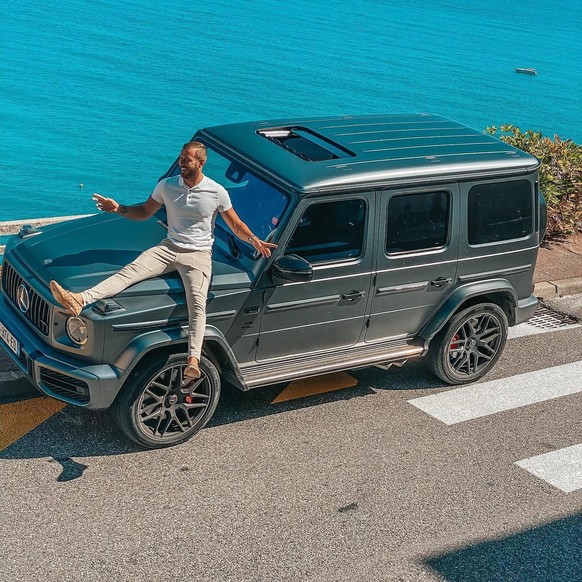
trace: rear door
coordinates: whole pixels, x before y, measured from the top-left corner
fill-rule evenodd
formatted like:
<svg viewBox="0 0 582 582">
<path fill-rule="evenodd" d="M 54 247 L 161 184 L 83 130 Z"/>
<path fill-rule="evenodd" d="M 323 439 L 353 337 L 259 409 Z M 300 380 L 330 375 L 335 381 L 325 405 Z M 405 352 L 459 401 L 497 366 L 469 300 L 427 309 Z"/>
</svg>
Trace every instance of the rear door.
<svg viewBox="0 0 582 582">
<path fill-rule="evenodd" d="M 388 189 L 379 192 L 378 214 L 376 275 L 372 292 L 370 316 L 365 337 L 367 342 L 415 336 L 454 288 L 457 270 L 459 238 L 459 190 L 456 182 L 443 185 L 394 190 Z"/>
<path fill-rule="evenodd" d="M 336 348 L 348 347 L 361 340 L 366 309 L 372 279 L 373 223 L 375 199 L 373 191 L 355 194 L 303 200 L 285 231 L 289 234 L 280 241 L 276 254 L 296 254 L 309 261 L 313 268 L 313 278 L 310 282 L 292 283 L 274 286 L 267 272 L 263 276 L 264 303 L 257 354 L 257 361 Z"/>
</svg>

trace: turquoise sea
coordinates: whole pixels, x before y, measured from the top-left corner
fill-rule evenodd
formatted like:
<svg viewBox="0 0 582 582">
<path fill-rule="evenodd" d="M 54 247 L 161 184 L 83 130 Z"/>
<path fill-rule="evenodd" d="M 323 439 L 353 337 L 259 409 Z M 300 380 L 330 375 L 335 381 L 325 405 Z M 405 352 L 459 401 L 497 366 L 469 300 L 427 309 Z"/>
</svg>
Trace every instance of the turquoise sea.
<svg viewBox="0 0 582 582">
<path fill-rule="evenodd" d="M 434 112 L 464 122 L 478 129 L 507 122 L 582 142 L 582 3 L 570 0 L 490 0 L 486 2 L 445 0 L 213 0 L 209 2 L 175 2 L 171 0 L 3 0 L 0 10 L 0 107 L 2 133 L 0 143 L 0 221 L 94 212 L 91 193 L 97 191 L 128 203 L 144 200 L 196 128 L 221 123 L 274 117 L 369 113 Z M 513 67 L 536 67 L 539 76 L 516 74 Z"/>
</svg>

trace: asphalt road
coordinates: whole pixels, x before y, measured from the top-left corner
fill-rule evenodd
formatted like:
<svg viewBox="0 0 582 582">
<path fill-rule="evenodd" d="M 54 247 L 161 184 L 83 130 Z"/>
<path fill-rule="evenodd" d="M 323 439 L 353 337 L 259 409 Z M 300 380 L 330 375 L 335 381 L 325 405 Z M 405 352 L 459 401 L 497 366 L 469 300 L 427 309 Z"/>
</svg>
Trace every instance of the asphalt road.
<svg viewBox="0 0 582 582">
<path fill-rule="evenodd" d="M 582 457 L 577 446 L 582 443 L 582 326 L 541 333 L 530 330 L 512 337 L 494 371 L 464 394 L 435 380 L 420 361 L 387 371 L 371 368 L 349 372 L 358 384 L 343 390 L 272 404 L 286 385 L 278 385 L 243 394 L 227 387 L 212 423 L 186 444 L 158 451 L 141 451 L 128 442 L 105 413 L 89 414 L 68 405 L 0 452 L 0 579 L 12 582 L 38 580 L 336 581 L 569 582 L 582 579 Z M 449 396 L 463 396 L 452 412 L 462 412 L 467 418 L 445 422 Z M 40 410 L 53 400 L 35 399 L 9 404 Z M 536 474 L 541 454 L 551 458 Z M 556 453 L 567 460 L 555 466 Z"/>
</svg>

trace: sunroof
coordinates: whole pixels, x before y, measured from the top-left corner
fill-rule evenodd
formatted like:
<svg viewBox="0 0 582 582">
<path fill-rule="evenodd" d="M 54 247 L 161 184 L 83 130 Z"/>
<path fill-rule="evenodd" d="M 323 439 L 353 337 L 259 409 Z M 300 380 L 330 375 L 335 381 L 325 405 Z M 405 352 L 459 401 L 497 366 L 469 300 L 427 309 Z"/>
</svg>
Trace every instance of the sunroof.
<svg viewBox="0 0 582 582">
<path fill-rule="evenodd" d="M 277 128 L 258 130 L 259 134 L 304 160 L 313 162 L 331 160 L 350 157 L 356 155 L 338 144 L 334 143 L 322 136 L 302 127 L 288 127 L 286 128 Z"/>
</svg>

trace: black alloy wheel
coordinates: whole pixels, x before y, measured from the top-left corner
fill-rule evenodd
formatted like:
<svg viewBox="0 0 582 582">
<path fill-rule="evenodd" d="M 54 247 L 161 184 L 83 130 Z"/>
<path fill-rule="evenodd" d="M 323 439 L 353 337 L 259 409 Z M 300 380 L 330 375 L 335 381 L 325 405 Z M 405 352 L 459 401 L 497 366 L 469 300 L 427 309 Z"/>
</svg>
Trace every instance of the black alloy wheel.
<svg viewBox="0 0 582 582">
<path fill-rule="evenodd" d="M 147 448 L 162 448 L 186 441 L 207 424 L 216 409 L 220 394 L 220 378 L 215 366 L 207 359 L 203 357 L 200 362 L 201 375 L 199 379 L 184 378 L 183 373 L 186 363 L 186 354 L 172 354 L 155 358 L 137 371 L 128 380 L 113 407 L 113 414 L 121 429 L 135 442 Z"/>
<path fill-rule="evenodd" d="M 502 353 L 507 339 L 508 323 L 505 313 L 498 305 L 490 303 L 474 305 L 454 315 L 446 326 L 430 343 L 428 355 L 428 363 L 431 371 L 444 381 L 450 384 L 461 384 L 474 381 L 485 375 L 494 365 Z"/>
</svg>

